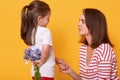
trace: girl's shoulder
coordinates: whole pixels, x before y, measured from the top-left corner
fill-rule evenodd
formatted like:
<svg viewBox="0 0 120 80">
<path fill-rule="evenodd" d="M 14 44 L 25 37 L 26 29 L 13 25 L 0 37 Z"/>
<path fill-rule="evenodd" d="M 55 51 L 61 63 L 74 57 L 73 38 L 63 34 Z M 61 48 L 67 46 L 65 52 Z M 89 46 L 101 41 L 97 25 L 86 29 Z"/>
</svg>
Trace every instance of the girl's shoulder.
<svg viewBox="0 0 120 80">
<path fill-rule="evenodd" d="M 50 33 L 52 32 L 47 28 L 45 27 L 38 27 L 37 31 L 41 33 L 47 33 L 45 32 Z"/>
</svg>

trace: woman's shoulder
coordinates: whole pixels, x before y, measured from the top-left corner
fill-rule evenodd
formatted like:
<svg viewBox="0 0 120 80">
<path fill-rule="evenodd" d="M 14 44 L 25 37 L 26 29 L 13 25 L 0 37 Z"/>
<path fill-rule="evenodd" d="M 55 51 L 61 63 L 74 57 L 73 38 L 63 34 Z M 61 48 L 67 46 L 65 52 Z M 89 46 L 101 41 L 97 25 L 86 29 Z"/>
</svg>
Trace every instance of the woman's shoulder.
<svg viewBox="0 0 120 80">
<path fill-rule="evenodd" d="M 109 60 L 113 57 L 111 56 L 114 52 L 110 44 L 108 43 L 101 43 L 103 44 L 99 45 L 99 47 L 97 47 L 95 51 L 96 51 L 96 55 L 97 53 L 101 59 L 102 60 Z"/>
<path fill-rule="evenodd" d="M 114 50 L 113 49 L 112 46 L 108 43 L 103 43 L 99 45 L 95 50 L 101 53 L 105 53 L 103 52 L 108 51 L 110 52 Z"/>
<path fill-rule="evenodd" d="M 81 43 L 80 46 L 82 47 L 86 47 L 87 45 L 83 43 Z"/>
<path fill-rule="evenodd" d="M 81 43 L 80 45 L 80 49 L 84 49 L 88 46 L 85 44 Z"/>
<path fill-rule="evenodd" d="M 106 49 L 112 49 L 112 46 L 108 43 L 104 43 L 100 44 L 97 48 Z"/>
</svg>

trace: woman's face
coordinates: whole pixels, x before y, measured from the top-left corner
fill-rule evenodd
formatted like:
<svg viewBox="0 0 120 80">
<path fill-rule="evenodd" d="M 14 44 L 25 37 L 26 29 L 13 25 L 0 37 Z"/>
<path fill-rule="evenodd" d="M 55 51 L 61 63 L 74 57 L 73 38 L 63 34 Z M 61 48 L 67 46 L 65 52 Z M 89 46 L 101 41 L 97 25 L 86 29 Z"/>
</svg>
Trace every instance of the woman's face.
<svg viewBox="0 0 120 80">
<path fill-rule="evenodd" d="M 85 36 L 89 34 L 89 32 L 85 22 L 85 16 L 82 14 L 80 17 L 78 24 L 78 28 L 79 32 L 80 35 L 84 35 Z"/>
</svg>

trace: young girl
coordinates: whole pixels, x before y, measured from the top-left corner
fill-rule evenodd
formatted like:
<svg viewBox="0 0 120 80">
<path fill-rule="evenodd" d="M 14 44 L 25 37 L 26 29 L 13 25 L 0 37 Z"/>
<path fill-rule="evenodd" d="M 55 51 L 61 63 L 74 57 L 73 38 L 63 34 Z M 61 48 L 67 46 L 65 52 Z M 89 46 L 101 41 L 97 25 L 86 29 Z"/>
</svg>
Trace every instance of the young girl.
<svg viewBox="0 0 120 80">
<path fill-rule="evenodd" d="M 80 62 L 79 64 L 80 68 L 80 75 L 76 74 L 69 66 L 69 65 L 62 60 L 58 58 L 56 58 L 56 61 L 58 65 L 61 72 L 66 73 L 71 76 L 74 80 L 119 80 L 119 78 L 117 72 L 117 61 L 115 55 L 115 54 L 112 48 L 113 46 L 109 39 L 108 35 L 106 19 L 103 13 L 100 11 L 96 9 L 91 8 L 87 8 L 83 10 L 83 14 L 81 16 L 79 20 L 78 26 L 79 34 L 82 35 L 81 43 L 83 43 L 80 48 L 80 56 L 79 54 Z"/>
<path fill-rule="evenodd" d="M 52 36 L 50 30 L 47 28 L 46 27 L 49 22 L 49 19 L 51 12 L 50 8 L 48 4 L 42 1 L 36 0 L 32 1 L 29 5 L 24 6 L 22 10 L 21 21 L 21 37 L 25 43 L 26 44 L 29 46 L 35 46 L 39 47 L 42 52 L 41 51 L 42 56 L 41 54 L 41 59 L 39 60 L 34 61 L 33 64 L 37 64 L 39 66 L 39 70 L 41 74 L 42 80 L 54 80 L 54 67 L 55 63 L 53 47 L 51 46 L 53 46 L 52 41 Z M 31 73 L 32 75 L 33 80 L 34 80 L 34 65 L 32 65 Z"/>
</svg>

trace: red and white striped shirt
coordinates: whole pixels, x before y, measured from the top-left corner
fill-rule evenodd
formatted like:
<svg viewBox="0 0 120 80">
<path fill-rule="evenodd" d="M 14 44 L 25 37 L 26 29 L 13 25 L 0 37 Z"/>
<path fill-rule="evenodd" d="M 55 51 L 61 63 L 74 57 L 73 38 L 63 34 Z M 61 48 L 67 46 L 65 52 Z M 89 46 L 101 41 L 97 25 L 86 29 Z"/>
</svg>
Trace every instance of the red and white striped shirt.
<svg viewBox="0 0 120 80">
<path fill-rule="evenodd" d="M 91 58 L 90 62 L 88 66 L 87 67 L 86 62 L 87 46 L 85 45 L 81 45 L 80 52 L 80 64 L 79 62 L 80 66 L 80 75 L 83 80 L 119 80 L 119 78 L 117 74 L 117 63 L 116 58 L 114 52 L 112 48 L 109 44 L 102 44 L 97 48 L 95 49 Z"/>
</svg>

